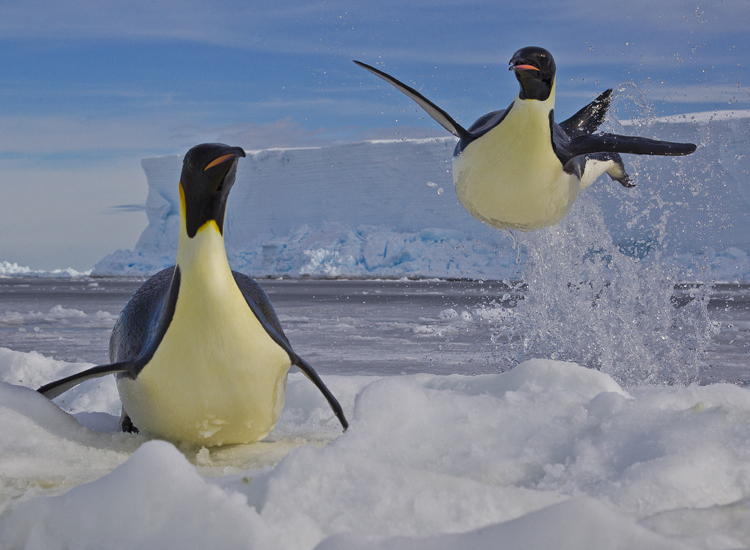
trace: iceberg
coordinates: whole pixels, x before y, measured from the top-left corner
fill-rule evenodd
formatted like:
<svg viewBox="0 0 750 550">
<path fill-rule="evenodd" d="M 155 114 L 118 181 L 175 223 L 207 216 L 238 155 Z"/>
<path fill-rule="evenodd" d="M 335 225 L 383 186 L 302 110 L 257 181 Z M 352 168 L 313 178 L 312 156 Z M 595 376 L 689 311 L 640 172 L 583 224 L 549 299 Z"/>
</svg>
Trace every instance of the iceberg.
<svg viewBox="0 0 750 550">
<path fill-rule="evenodd" d="M 248 151 L 247 158 L 242 160 L 227 208 L 226 241 L 232 267 L 256 277 L 442 277 L 499 279 L 520 277 L 526 257 L 522 235 L 494 230 L 473 219 L 459 204 L 453 189 L 451 167 L 454 137 L 416 140 L 364 141 L 331 146 Z M 606 121 L 606 131 L 699 144 L 696 154 L 683 158 L 625 156 L 625 164 L 637 187 L 628 191 L 605 177 L 581 194 L 579 201 L 594 201 L 602 209 L 607 228 L 621 252 L 644 259 L 655 254 L 679 267 L 685 280 L 703 279 L 708 271 L 717 280 L 750 280 L 750 185 L 747 135 L 750 128 L 750 111 L 719 111 L 640 120 Z M 94 266 L 93 275 L 149 275 L 175 262 L 179 216 L 178 184 L 182 154 L 142 159 L 149 187 L 146 209 L 149 224 L 132 250 L 116 250 Z"/>
</svg>

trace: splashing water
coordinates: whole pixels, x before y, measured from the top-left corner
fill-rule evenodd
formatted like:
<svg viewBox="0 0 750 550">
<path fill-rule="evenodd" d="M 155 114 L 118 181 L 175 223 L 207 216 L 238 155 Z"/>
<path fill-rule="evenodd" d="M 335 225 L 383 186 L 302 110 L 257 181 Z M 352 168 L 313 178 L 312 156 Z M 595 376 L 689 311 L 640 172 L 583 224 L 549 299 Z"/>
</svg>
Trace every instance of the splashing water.
<svg viewBox="0 0 750 550">
<path fill-rule="evenodd" d="M 572 361 L 608 373 L 623 386 L 648 383 L 687 384 L 695 381 L 715 330 L 707 311 L 712 284 L 679 285 L 678 272 L 664 257 L 665 244 L 670 234 L 672 217 L 679 211 L 679 204 L 661 199 L 658 181 L 652 181 L 648 158 L 630 156 L 625 160 L 629 171 L 639 185 L 641 211 L 637 211 L 619 187 L 601 180 L 595 184 L 603 190 L 583 192 L 567 217 L 556 226 L 517 237 L 519 247 L 525 247 L 528 257 L 523 276 L 528 291 L 514 310 L 511 322 L 503 326 L 492 338 L 498 343 L 499 364 L 517 363 L 530 358 L 548 358 Z M 618 214 L 627 218 L 634 239 L 627 243 L 615 243 L 596 199 L 607 192 L 619 193 Z M 618 87 L 615 104 L 631 102 L 626 108 L 653 117 L 653 109 L 632 84 Z M 700 187 L 702 183 L 700 176 L 690 177 L 684 171 L 670 176 L 690 180 L 678 182 Z M 616 120 L 608 123 L 610 132 L 619 125 Z M 643 135 L 642 127 L 626 133 Z"/>
<path fill-rule="evenodd" d="M 509 328 L 509 346 L 517 362 L 536 356 L 574 361 L 610 374 L 621 384 L 628 385 L 643 383 L 690 383 L 697 378 L 700 361 L 708 348 L 713 328 L 707 313 L 710 285 L 704 285 L 689 290 L 690 296 L 682 297 L 674 271 L 663 267 L 658 258 L 647 261 L 624 254 L 615 244 L 606 228 L 600 208 L 591 197 L 582 197 L 572 214 L 558 226 L 530 234 L 524 241 L 529 257 L 523 278 L 528 286 L 526 297 L 516 308 L 514 321 Z"/>
</svg>

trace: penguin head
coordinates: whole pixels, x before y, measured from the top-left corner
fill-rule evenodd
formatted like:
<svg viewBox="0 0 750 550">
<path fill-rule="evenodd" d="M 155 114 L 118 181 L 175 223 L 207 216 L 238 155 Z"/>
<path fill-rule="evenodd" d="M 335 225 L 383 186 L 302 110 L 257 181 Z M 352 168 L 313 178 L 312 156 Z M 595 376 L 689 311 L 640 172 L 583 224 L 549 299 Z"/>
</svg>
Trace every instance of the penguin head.
<svg viewBox="0 0 750 550">
<path fill-rule="evenodd" d="M 519 98 L 544 101 L 548 99 L 551 93 L 556 73 L 555 61 L 549 51 L 540 47 L 526 47 L 516 51 L 510 61 L 509 70 L 513 70 L 521 86 Z"/>
<path fill-rule="evenodd" d="M 227 198 L 235 179 L 238 158 L 247 156 L 242 148 L 215 143 L 197 145 L 189 150 L 184 158 L 180 182 L 183 212 L 188 237 L 193 238 L 201 227 L 210 221 L 215 221 L 220 233 L 223 234 L 223 224 Z"/>
</svg>

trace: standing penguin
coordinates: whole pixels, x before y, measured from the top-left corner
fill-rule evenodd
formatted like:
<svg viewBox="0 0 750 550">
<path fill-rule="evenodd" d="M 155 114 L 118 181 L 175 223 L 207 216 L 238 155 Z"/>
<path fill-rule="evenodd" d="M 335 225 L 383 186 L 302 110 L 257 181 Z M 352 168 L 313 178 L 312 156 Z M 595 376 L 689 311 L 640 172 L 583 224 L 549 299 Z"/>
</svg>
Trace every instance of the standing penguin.
<svg viewBox="0 0 750 550">
<path fill-rule="evenodd" d="M 230 269 L 225 249 L 223 230 L 227 197 L 235 179 L 238 158 L 246 155 L 242 149 L 221 144 L 203 144 L 192 148 L 185 156 L 179 186 L 181 203 L 180 228 L 176 265 L 161 271 L 146 281 L 127 303 L 116 323 L 110 341 L 110 364 L 96 367 L 44 386 L 37 391 L 51 399 L 88 379 L 115 374 L 123 408 L 121 423 L 123 431 L 143 430 L 163 438 L 203 445 L 246 443 L 261 439 L 271 431 L 281 414 L 285 397 L 287 374 L 291 364 L 296 365 L 321 391 L 344 428 L 348 427 L 342 408 L 311 366 L 294 352 L 265 293 L 254 280 Z"/>
<path fill-rule="evenodd" d="M 541 47 L 526 47 L 516 52 L 509 63 L 520 85 L 520 93 L 507 109 L 489 113 L 481 117 L 467 130 L 452 119 L 446 112 L 413 89 L 380 70 L 358 61 L 354 62 L 391 84 L 412 99 L 434 119 L 459 139 L 454 151 L 453 178 L 458 200 L 475 218 L 490 226 L 500 229 L 512 229 L 529 232 L 556 224 L 569 212 L 580 190 L 587 187 L 605 172 L 626 187 L 632 187 L 619 153 L 678 156 L 693 153 L 697 147 L 693 144 L 675 143 L 611 134 L 594 134 L 603 121 L 610 103 L 612 90 L 606 90 L 598 98 L 561 124 L 554 123 L 556 65 L 551 54 Z"/>
</svg>

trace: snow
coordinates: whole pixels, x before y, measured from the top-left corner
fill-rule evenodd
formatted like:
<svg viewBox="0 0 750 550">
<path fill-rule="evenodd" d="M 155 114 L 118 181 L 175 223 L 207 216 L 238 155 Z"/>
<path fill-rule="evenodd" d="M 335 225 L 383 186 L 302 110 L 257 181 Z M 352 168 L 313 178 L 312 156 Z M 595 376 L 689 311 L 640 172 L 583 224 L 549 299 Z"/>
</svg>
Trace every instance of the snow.
<svg viewBox="0 0 750 550">
<path fill-rule="evenodd" d="M 91 274 L 91 270 L 81 272 L 71 268 L 61 269 L 56 269 L 51 271 L 33 270 L 28 267 L 20 266 L 14 262 L 0 261 L 0 277 L 54 277 L 58 278 L 63 277 L 84 277 Z"/>
<path fill-rule="evenodd" d="M 226 237 L 232 267 L 255 276 L 316 277 L 449 277 L 499 279 L 521 277 L 526 259 L 526 235 L 495 231 L 474 220 L 459 204 L 452 187 L 451 164 L 454 137 L 434 139 L 360 142 L 324 147 L 248 151 L 247 158 L 242 159 L 227 208 Z M 604 176 L 578 199 L 596 202 L 603 210 L 606 227 L 617 246 L 630 255 L 650 259 L 656 255 L 679 268 L 684 280 L 701 280 L 708 266 L 709 277 L 724 281 L 750 280 L 750 157 L 746 154 L 750 118 L 745 111 L 720 111 L 658 118 L 608 119 L 604 130 L 647 137 L 698 143 L 698 152 L 686 158 L 625 156 L 625 164 L 637 187 L 629 191 Z M 117 250 L 100 261 L 92 272 L 97 275 L 147 275 L 173 263 L 176 252 L 179 207 L 178 184 L 182 155 L 143 159 L 142 164 L 150 186 L 146 207 L 149 223 L 133 250 Z M 612 112 L 644 114 L 648 109 L 633 109 L 631 103 L 644 99 L 624 86 L 616 92 Z"/>
<path fill-rule="evenodd" d="M 108 312 L 98 311 L 94 314 L 87 314 L 80 310 L 72 308 L 66 308 L 59 304 L 52 307 L 46 312 L 29 311 L 25 313 L 21 312 L 7 310 L 0 315 L 0 325 L 27 325 L 31 324 L 42 325 L 48 323 L 59 323 L 65 325 L 73 324 L 77 326 L 112 328 L 116 321 L 116 316 Z"/>
<path fill-rule="evenodd" d="M 598 549 L 633 548 L 742 548 L 750 544 L 750 391 L 730 384 L 620 387 L 610 375 L 567 362 L 533 359 L 499 375 L 324 376 L 326 382 L 342 404 L 352 424 L 343 434 L 321 395 L 300 373 L 291 373 L 285 410 L 273 433 L 261 443 L 206 449 L 151 440 L 146 436 L 116 433 L 119 403 L 112 379 L 95 381 L 61 404 L 71 415 L 24 386 L 36 386 L 42 370 L 55 377 L 90 365 L 57 362 L 36 354 L 0 350 L 0 499 L 0 548 L 189 548 L 371 549 L 514 548 Z"/>
</svg>

